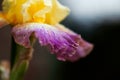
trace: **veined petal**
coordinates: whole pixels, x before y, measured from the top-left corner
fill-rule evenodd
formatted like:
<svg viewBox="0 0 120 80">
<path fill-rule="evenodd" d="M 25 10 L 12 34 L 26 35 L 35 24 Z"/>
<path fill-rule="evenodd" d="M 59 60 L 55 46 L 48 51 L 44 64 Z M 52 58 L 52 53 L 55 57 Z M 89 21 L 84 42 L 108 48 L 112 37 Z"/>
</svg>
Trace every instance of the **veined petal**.
<svg viewBox="0 0 120 80">
<path fill-rule="evenodd" d="M 46 24 L 32 23 L 25 23 L 27 24 L 18 25 L 14 27 L 13 26 L 12 33 L 14 38 L 17 43 L 26 47 L 27 48 L 31 46 L 30 44 L 30 40 L 29 39 L 32 33 L 33 33 L 35 37 L 39 40 L 39 43 L 43 46 L 49 46 L 50 49 L 52 53 L 56 55 L 57 59 L 61 60 L 62 61 L 75 61 L 86 56 L 91 51 L 93 47 L 93 45 L 83 40 L 79 35 L 74 33 L 75 32 L 66 32 L 58 29 L 52 26 Z"/>
</svg>

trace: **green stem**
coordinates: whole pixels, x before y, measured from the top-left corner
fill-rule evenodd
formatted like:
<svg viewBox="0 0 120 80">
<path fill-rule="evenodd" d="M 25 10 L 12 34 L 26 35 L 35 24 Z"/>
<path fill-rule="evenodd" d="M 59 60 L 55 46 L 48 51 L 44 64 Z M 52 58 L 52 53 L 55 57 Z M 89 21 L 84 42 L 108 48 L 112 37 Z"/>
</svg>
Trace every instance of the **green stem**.
<svg viewBox="0 0 120 80">
<path fill-rule="evenodd" d="M 11 67 L 10 80 L 23 80 L 25 74 L 28 67 L 30 61 L 32 57 L 33 49 L 32 47 L 28 48 L 26 48 L 17 44 L 13 41 L 12 42 L 12 46 L 11 61 Z M 35 41 L 31 40 L 33 44 L 33 42 Z"/>
</svg>

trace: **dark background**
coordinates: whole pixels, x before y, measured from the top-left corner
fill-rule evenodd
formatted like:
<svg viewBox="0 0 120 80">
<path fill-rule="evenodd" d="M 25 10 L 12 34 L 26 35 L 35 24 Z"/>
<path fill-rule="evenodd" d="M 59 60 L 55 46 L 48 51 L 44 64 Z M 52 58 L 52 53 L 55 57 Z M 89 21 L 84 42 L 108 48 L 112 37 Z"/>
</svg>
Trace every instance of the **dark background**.
<svg viewBox="0 0 120 80">
<path fill-rule="evenodd" d="M 62 62 L 57 60 L 54 55 L 51 55 L 49 51 L 45 47 L 41 47 L 38 43 L 37 41 L 35 45 L 34 44 L 35 49 L 33 58 L 31 62 L 27 74 L 26 72 L 25 80 L 109 80 L 107 79 L 114 80 L 120 80 L 120 20 L 119 18 L 115 19 L 111 18 L 112 19 L 101 19 L 99 23 L 94 20 L 95 21 L 90 22 L 90 24 L 89 25 L 83 24 L 83 22 L 76 20 L 75 17 L 71 17 L 71 15 L 67 17 L 62 23 L 63 24 L 74 31 L 79 34 L 86 40 L 94 44 L 94 48 L 90 55 L 89 55 L 85 58 L 81 59 L 78 61 L 73 63 L 69 62 Z M 11 30 L 9 26 L 8 28 L 7 26 L 0 30 L 0 60 L 6 59 L 9 60 L 10 58 L 10 44 L 11 40 L 10 31 Z"/>
</svg>

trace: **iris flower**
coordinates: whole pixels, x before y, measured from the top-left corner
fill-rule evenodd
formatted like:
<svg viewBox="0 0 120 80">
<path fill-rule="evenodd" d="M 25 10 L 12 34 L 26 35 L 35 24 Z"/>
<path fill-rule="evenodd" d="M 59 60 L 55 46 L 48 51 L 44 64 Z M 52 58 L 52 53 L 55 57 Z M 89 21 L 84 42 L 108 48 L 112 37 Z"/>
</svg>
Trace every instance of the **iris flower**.
<svg viewBox="0 0 120 80">
<path fill-rule="evenodd" d="M 55 54 L 58 60 L 65 61 L 69 61 L 73 62 L 88 55 L 93 48 L 93 45 L 90 43 L 86 41 L 78 34 L 77 34 L 61 25 L 60 22 L 69 14 L 70 10 L 65 6 L 64 6 L 61 4 L 56 0 L 3 0 L 2 6 L 2 10 L 0 13 L 0 28 L 8 24 L 12 25 L 12 32 L 11 30 L 12 36 L 13 36 L 16 43 L 26 48 L 30 48 L 32 46 L 31 44 L 30 37 L 33 36 L 34 36 L 34 38 L 38 39 L 39 42 L 41 46 L 45 46 L 49 48 L 52 54 Z"/>
</svg>

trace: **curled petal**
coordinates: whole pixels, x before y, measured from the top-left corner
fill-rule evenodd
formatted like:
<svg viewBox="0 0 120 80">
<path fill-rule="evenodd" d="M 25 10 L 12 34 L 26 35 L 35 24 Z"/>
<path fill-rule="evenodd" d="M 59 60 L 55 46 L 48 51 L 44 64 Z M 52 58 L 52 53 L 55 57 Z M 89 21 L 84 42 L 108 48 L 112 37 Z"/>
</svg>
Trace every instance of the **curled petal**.
<svg viewBox="0 0 120 80">
<path fill-rule="evenodd" d="M 84 57 L 92 50 L 93 46 L 93 45 L 85 41 L 78 35 L 72 32 L 66 32 L 58 29 L 52 26 L 46 24 L 32 23 L 25 23 L 27 24 L 18 25 L 14 27 L 13 26 L 12 33 L 14 38 L 17 43 L 26 47 L 27 48 L 29 48 L 31 46 L 30 41 L 29 39 L 32 33 L 33 33 L 35 37 L 39 40 L 39 43 L 43 46 L 49 46 L 50 49 L 52 53 L 56 55 L 57 59 L 61 60 L 62 61 L 72 61 L 72 62 Z"/>
<path fill-rule="evenodd" d="M 60 4 L 58 0 L 3 0 L 3 6 L 2 4 L 3 11 L 6 15 L 6 19 L 10 22 L 9 23 L 16 25 L 14 24 L 20 24 L 28 22 L 36 22 L 43 23 L 52 24 L 56 24 L 63 20 L 69 13 L 69 9 L 61 4 Z"/>
</svg>

